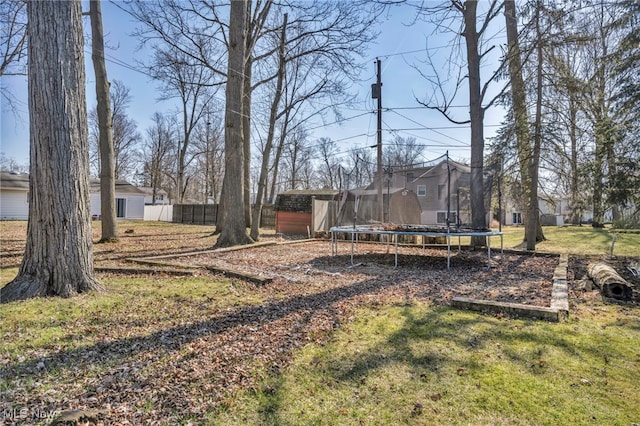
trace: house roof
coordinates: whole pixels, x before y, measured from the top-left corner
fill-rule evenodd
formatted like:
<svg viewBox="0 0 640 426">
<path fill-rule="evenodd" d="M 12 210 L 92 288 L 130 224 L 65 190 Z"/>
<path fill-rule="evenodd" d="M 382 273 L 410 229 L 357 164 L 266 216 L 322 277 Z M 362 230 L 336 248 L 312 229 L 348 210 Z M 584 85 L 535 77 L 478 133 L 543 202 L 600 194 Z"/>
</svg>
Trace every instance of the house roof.
<svg viewBox="0 0 640 426">
<path fill-rule="evenodd" d="M 145 193 L 125 180 L 116 180 L 115 185 L 115 192 L 121 194 L 145 195 Z M 100 179 L 90 179 L 90 192 L 100 192 Z"/>
<path fill-rule="evenodd" d="M 286 195 L 308 195 L 312 196 L 317 195 L 333 195 L 338 193 L 339 191 L 332 189 L 315 189 L 311 190 L 289 190 L 284 192 L 283 194 Z"/>
<path fill-rule="evenodd" d="M 145 186 L 143 187 L 136 187 L 140 190 L 145 193 L 145 194 L 150 196 L 153 195 L 153 189 L 154 188 Z M 162 189 L 157 189 L 156 191 L 156 195 L 168 195 L 167 191 L 166 191 Z"/>
<path fill-rule="evenodd" d="M 29 189 L 29 174 L 23 173 L 0 171 L 0 188 L 5 189 L 23 190 L 28 191 Z"/>
<path fill-rule="evenodd" d="M 29 191 L 29 174 L 25 173 L 6 172 L 2 171 L 0 174 L 0 188 L 5 189 L 20 190 Z M 116 193 L 127 194 L 144 195 L 144 192 L 139 189 L 128 182 L 124 180 L 117 180 L 115 184 L 115 189 Z M 100 179 L 90 179 L 90 192 L 100 192 Z"/>
</svg>

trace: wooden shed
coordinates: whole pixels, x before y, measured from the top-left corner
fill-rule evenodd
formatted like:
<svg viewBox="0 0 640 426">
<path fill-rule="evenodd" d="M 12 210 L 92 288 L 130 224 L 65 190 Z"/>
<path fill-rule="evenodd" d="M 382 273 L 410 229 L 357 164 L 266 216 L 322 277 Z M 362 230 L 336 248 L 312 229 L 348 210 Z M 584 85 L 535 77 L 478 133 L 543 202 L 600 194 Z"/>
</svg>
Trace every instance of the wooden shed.
<svg viewBox="0 0 640 426">
<path fill-rule="evenodd" d="M 278 195 L 276 199 L 275 208 L 276 233 L 300 235 L 306 235 L 313 230 L 312 219 L 313 199 L 322 200 L 333 200 L 338 191 L 337 190 L 291 190 Z"/>
</svg>

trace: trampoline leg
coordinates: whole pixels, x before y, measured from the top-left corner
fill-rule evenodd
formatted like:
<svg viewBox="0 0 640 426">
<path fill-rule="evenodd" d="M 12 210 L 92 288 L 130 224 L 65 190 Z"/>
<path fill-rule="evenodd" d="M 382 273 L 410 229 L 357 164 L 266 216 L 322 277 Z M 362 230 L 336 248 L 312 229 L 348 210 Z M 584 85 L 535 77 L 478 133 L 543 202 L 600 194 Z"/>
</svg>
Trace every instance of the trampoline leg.
<svg viewBox="0 0 640 426">
<path fill-rule="evenodd" d="M 450 235 L 447 235 L 447 271 L 451 270 L 450 269 L 450 265 L 451 243 L 451 239 Z"/>
<path fill-rule="evenodd" d="M 354 261 L 353 263 L 354 253 L 354 245 L 356 236 L 355 232 L 352 233 L 351 250 L 351 264 L 353 267 Z"/>
<path fill-rule="evenodd" d="M 398 235 L 395 235 L 395 262 L 394 267 L 397 267 L 398 263 Z"/>
</svg>

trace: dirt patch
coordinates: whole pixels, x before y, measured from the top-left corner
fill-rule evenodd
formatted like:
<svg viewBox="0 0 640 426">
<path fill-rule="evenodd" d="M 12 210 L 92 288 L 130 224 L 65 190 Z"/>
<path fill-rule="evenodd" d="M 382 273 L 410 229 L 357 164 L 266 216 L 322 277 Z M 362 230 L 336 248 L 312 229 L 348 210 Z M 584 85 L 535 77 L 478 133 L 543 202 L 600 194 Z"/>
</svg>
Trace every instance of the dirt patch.
<svg viewBox="0 0 640 426">
<path fill-rule="evenodd" d="M 394 247 L 382 244 L 360 243 L 354 246 L 353 264 L 351 258 L 351 245 L 347 243 L 339 244 L 337 255 L 332 256 L 330 241 L 315 241 L 302 243 L 270 246 L 227 253 L 206 253 L 176 258 L 179 262 L 194 266 L 204 266 L 221 261 L 252 273 L 262 273 L 275 277 L 268 290 L 289 296 L 370 281 L 389 284 L 380 289 L 385 293 L 401 293 L 403 297 L 426 299 L 439 303 L 447 303 L 452 297 L 461 296 L 542 306 L 549 306 L 551 293 L 553 272 L 558 263 L 558 257 L 494 252 L 489 269 L 487 253 L 483 251 L 455 250 L 451 252 L 451 269 L 447 270 L 447 249 L 401 246 L 398 250 L 398 267 L 394 266 Z"/>
</svg>

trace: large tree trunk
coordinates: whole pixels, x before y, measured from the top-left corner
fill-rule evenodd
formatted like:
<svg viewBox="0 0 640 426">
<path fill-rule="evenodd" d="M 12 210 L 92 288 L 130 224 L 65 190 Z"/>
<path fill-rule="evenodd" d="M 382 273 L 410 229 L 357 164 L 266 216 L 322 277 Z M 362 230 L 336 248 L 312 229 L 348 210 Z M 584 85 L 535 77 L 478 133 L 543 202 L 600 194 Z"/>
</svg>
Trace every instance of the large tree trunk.
<svg viewBox="0 0 640 426">
<path fill-rule="evenodd" d="M 480 63 L 480 56 L 478 52 L 478 33 L 476 27 L 476 21 L 477 1 L 466 1 L 464 5 L 464 14 L 465 28 L 464 35 L 466 43 L 469 84 L 470 115 L 471 123 L 471 180 L 470 185 L 471 207 L 471 224 L 474 229 L 483 229 L 487 226 L 486 219 L 484 197 L 483 164 L 484 145 L 483 126 L 483 118 L 484 112 L 481 104 Z M 486 246 L 486 238 L 480 237 L 472 237 L 472 246 Z"/>
<path fill-rule="evenodd" d="M 99 131 L 100 171 L 101 226 L 102 234 L 100 242 L 112 242 L 118 240 L 115 205 L 115 175 L 114 152 L 109 87 L 104 55 L 104 43 L 100 0 L 90 0 L 90 15 L 92 35 L 92 59 L 94 67 L 96 82 L 97 112 Z"/>
<path fill-rule="evenodd" d="M 94 276 L 92 246 L 92 232 L 89 202 L 88 130 L 87 126 L 81 1 L 28 1 L 29 66 L 30 166 L 29 216 L 25 251 L 18 276 L 0 290 L 0 301 L 5 302 L 39 296 L 70 296 L 74 294 L 102 288 Z"/>
<path fill-rule="evenodd" d="M 242 125 L 243 81 L 245 50 L 246 0 L 231 1 L 230 13 L 228 75 L 226 88 L 225 125 L 225 171 L 221 201 L 222 212 L 221 219 L 221 231 L 216 244 L 217 248 L 250 243 L 251 239 L 246 233 L 246 225 L 244 213 L 243 168 L 243 134 Z"/>
</svg>

